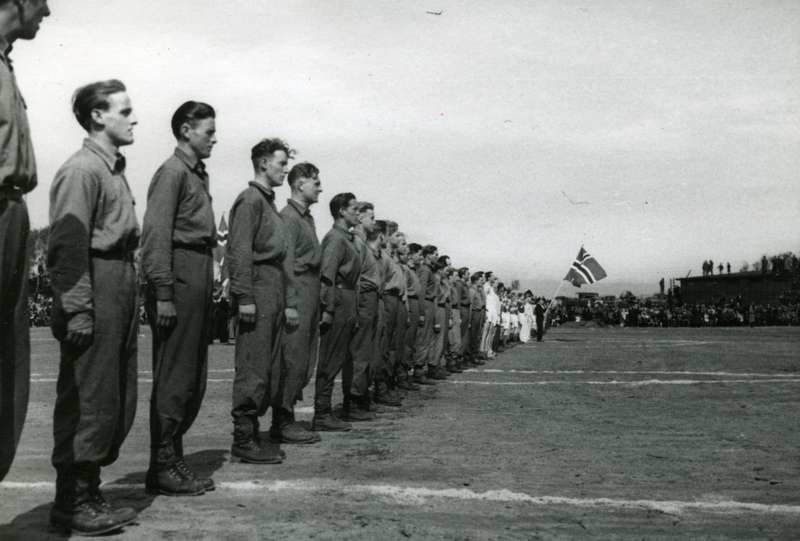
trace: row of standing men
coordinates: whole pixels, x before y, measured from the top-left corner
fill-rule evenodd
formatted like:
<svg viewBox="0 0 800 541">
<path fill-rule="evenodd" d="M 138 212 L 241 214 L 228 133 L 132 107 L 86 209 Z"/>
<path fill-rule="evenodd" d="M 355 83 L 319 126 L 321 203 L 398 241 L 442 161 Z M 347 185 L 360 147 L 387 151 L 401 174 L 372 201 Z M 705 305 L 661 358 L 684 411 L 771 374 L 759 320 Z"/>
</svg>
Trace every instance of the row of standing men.
<svg viewBox="0 0 800 541">
<path fill-rule="evenodd" d="M 181 104 L 172 117 L 171 128 L 178 145 L 155 173 L 149 187 L 143 224 L 140 230 L 120 148 L 133 143 L 137 118 L 124 84 L 115 79 L 82 86 L 73 96 L 73 114 L 88 134 L 80 149 L 58 169 L 50 189 L 50 239 L 47 256 L 54 294 L 52 329 L 61 346 L 54 419 L 53 464 L 56 470 L 56 494 L 50 517 L 52 525 L 80 533 L 97 534 L 121 529 L 137 519 L 134 509 L 109 505 L 100 491 L 100 469 L 114 462 L 134 420 L 137 398 L 138 274 L 145 280 L 145 304 L 152 330 L 153 384 L 150 405 L 151 454 L 145 489 L 156 494 L 195 496 L 214 489 L 213 479 L 200 477 L 185 462 L 183 438 L 197 416 L 205 392 L 212 307 L 213 257 L 217 236 L 205 163 L 216 143 L 216 111 L 208 104 L 192 101 Z M 482 364 L 480 350 L 493 326 L 485 324 L 485 273 L 456 269 L 433 245 L 409 244 L 395 222 L 375 219 L 375 207 L 350 193 L 335 194 L 328 205 L 335 224 L 319 243 L 310 209 L 322 191 L 318 168 L 308 162 L 287 167 L 294 152 L 281 138 L 262 139 L 250 150 L 254 176 L 232 205 L 226 254 L 231 293 L 238 315 L 232 405 L 233 439 L 231 455 L 248 463 L 271 464 L 282 462 L 286 454 L 271 442 L 310 444 L 320 440 L 319 431 L 348 431 L 351 423 L 375 419 L 374 405 L 399 406 L 404 393 L 432 384 L 469 364 Z M 29 371 L 27 315 L 2 322 L 21 346 L 9 356 L 25 366 L 9 375 L 4 348 L 3 430 L 14 433 L 4 448 L 3 474 L 8 470 L 24 419 Z M 4 202 L 20 203 L 18 216 L 28 218 L 21 195 L 37 184 L 31 150 L 28 163 L 18 161 L 15 182 L 3 184 Z M 295 421 L 294 408 L 316 369 L 312 431 Z M 292 196 L 280 212 L 275 204 L 275 190 L 288 178 Z M 340 411 L 332 408 L 334 380 L 341 372 L 343 401 Z M 260 419 L 272 408 L 270 431 L 260 432 Z M 140 249 L 140 271 L 134 264 L 135 250 Z M 19 295 L 26 295 L 24 284 L 16 284 Z"/>
</svg>

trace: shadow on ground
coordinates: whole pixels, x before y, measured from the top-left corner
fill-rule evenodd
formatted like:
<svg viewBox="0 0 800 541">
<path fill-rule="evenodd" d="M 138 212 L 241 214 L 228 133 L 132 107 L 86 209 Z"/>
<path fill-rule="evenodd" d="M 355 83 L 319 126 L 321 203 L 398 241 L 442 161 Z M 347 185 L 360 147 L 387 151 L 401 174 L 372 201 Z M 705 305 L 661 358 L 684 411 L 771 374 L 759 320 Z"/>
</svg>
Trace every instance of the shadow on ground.
<svg viewBox="0 0 800 541">
<path fill-rule="evenodd" d="M 0 525 L 0 541 L 45 541 L 67 539 L 69 535 L 52 529 L 49 524 L 49 514 L 52 502 L 40 505 L 15 517 L 10 523 Z M 132 473 L 108 483 L 111 487 L 104 490 L 105 497 L 113 506 L 130 506 L 140 513 L 151 506 L 156 497 L 146 493 L 143 487 L 145 481 L 146 471 Z M 227 460 L 227 450 L 214 449 L 196 452 L 185 457 L 187 463 L 200 477 L 211 477 Z M 113 537 L 114 533 L 102 537 Z"/>
</svg>

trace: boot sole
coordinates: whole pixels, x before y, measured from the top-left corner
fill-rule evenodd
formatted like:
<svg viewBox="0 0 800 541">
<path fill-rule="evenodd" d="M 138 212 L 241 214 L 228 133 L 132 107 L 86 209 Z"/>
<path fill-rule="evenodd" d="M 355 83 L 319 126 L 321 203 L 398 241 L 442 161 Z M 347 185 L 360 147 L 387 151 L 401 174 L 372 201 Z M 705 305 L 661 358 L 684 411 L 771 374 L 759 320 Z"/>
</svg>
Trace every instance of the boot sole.
<svg viewBox="0 0 800 541">
<path fill-rule="evenodd" d="M 274 444 L 287 444 L 308 445 L 312 444 L 317 443 L 322 440 L 318 437 L 312 437 L 306 440 L 294 440 L 283 438 L 278 438 L 270 437 L 270 442 Z"/>
<path fill-rule="evenodd" d="M 352 430 L 352 427 L 333 428 L 316 426 L 315 425 L 314 430 L 318 432 L 348 432 Z"/>
<path fill-rule="evenodd" d="M 207 490 L 203 489 L 197 492 L 174 492 L 159 488 L 146 488 L 146 493 L 152 495 L 158 495 L 172 497 L 194 497 L 203 495 Z"/>
<path fill-rule="evenodd" d="M 280 458 L 276 459 L 263 460 L 256 460 L 239 457 L 233 457 L 241 463 L 263 465 L 274 465 L 281 464 L 284 460 Z"/>
<path fill-rule="evenodd" d="M 50 521 L 50 529 L 55 533 L 59 534 L 74 535 L 84 537 L 97 537 L 121 530 L 126 526 L 136 521 L 134 520 L 100 530 L 89 532 L 79 530 L 69 526 L 64 525 Z"/>
</svg>

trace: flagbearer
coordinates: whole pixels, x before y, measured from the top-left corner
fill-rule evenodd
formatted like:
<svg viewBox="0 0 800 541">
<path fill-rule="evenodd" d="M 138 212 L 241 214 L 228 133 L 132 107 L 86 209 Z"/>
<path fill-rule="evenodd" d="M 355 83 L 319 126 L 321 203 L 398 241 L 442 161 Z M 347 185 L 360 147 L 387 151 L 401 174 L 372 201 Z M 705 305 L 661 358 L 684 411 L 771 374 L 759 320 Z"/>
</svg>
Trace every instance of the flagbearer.
<svg viewBox="0 0 800 541">
<path fill-rule="evenodd" d="M 153 381 L 150 412 L 151 454 L 146 486 L 148 492 L 176 496 L 200 495 L 215 488 L 212 479 L 198 477 L 184 461 L 183 437 L 197 416 L 206 388 L 208 356 L 213 310 L 213 248 L 218 242 L 208 178 L 203 160 L 209 157 L 216 142 L 215 111 L 210 105 L 201 102 L 189 101 L 180 106 L 173 115 L 171 125 L 177 144 L 175 151 L 156 172 L 150 185 L 143 229 L 141 260 L 142 271 L 147 283 L 146 306 L 153 336 Z"/>
<path fill-rule="evenodd" d="M 291 196 L 281 213 L 286 228 L 287 250 L 284 265 L 287 283 L 286 290 L 286 324 L 284 339 L 279 405 L 273 411 L 277 418 L 273 425 L 273 439 L 285 443 L 314 443 L 321 440 L 318 435 L 295 422 L 294 405 L 302 399 L 302 391 L 309 382 L 317 362 L 317 345 L 319 337 L 321 248 L 317 237 L 314 219 L 310 212 L 310 207 L 317 202 L 322 191 L 318 168 L 310 163 L 300 163 L 291 168 L 288 177 Z"/>
</svg>

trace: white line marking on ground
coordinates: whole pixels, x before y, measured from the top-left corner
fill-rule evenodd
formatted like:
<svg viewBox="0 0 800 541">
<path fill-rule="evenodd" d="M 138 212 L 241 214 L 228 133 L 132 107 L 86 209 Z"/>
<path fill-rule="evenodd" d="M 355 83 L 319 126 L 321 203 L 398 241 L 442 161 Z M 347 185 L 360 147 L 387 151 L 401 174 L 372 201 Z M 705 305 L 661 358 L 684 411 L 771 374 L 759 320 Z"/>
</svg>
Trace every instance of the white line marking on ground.
<svg viewBox="0 0 800 541">
<path fill-rule="evenodd" d="M 32 373 L 31 376 L 33 378 L 39 378 L 56 377 L 59 375 L 56 373 Z M 236 369 L 230 368 L 232 369 L 209 369 L 207 373 L 234 373 Z M 139 375 L 152 374 L 152 371 L 148 370 L 141 370 L 137 372 Z"/>
<path fill-rule="evenodd" d="M 728 377 L 758 377 L 781 378 L 796 378 L 800 377 L 800 373 L 790 374 L 766 373 L 752 373 L 707 371 L 670 371 L 662 370 L 644 371 L 624 370 L 620 371 L 616 370 L 524 370 L 510 369 L 506 370 L 498 369 L 475 369 L 474 368 L 463 371 L 469 373 L 482 373 L 493 374 L 498 373 L 521 374 L 614 374 L 635 375 L 646 374 L 669 375 L 709 376 Z"/>
<path fill-rule="evenodd" d="M 442 499 L 470 501 L 531 504 L 541 506 L 562 506 L 592 508 L 608 508 L 628 510 L 654 510 L 672 514 L 679 514 L 689 511 L 702 511 L 716 513 L 745 512 L 768 514 L 800 515 L 800 505 L 766 504 L 728 500 L 712 501 L 697 500 L 693 501 L 601 498 L 577 498 L 558 496 L 536 496 L 504 489 L 479 492 L 464 488 L 435 489 L 409 486 L 353 484 L 327 479 L 311 479 L 307 480 L 283 480 L 266 482 L 250 481 L 218 482 L 217 487 L 222 491 L 245 492 L 324 492 L 328 494 L 332 491 L 348 494 L 365 494 L 388 498 L 405 505 L 423 505 L 433 499 Z M 21 482 L 5 481 L 0 484 L 0 489 L 17 490 L 54 490 L 54 482 Z M 144 484 L 107 484 L 102 487 L 108 490 L 144 490 Z"/>
<path fill-rule="evenodd" d="M 611 385 L 628 386 L 671 385 L 723 384 L 750 384 L 773 383 L 800 383 L 800 378 L 798 379 L 744 379 L 736 380 L 732 379 L 728 380 L 661 380 L 655 379 L 635 381 L 621 381 L 615 380 L 601 381 L 571 380 L 554 381 L 503 382 L 483 381 L 449 380 L 446 382 L 454 384 L 461 384 L 495 386 L 525 386 L 548 385 Z"/>
</svg>

